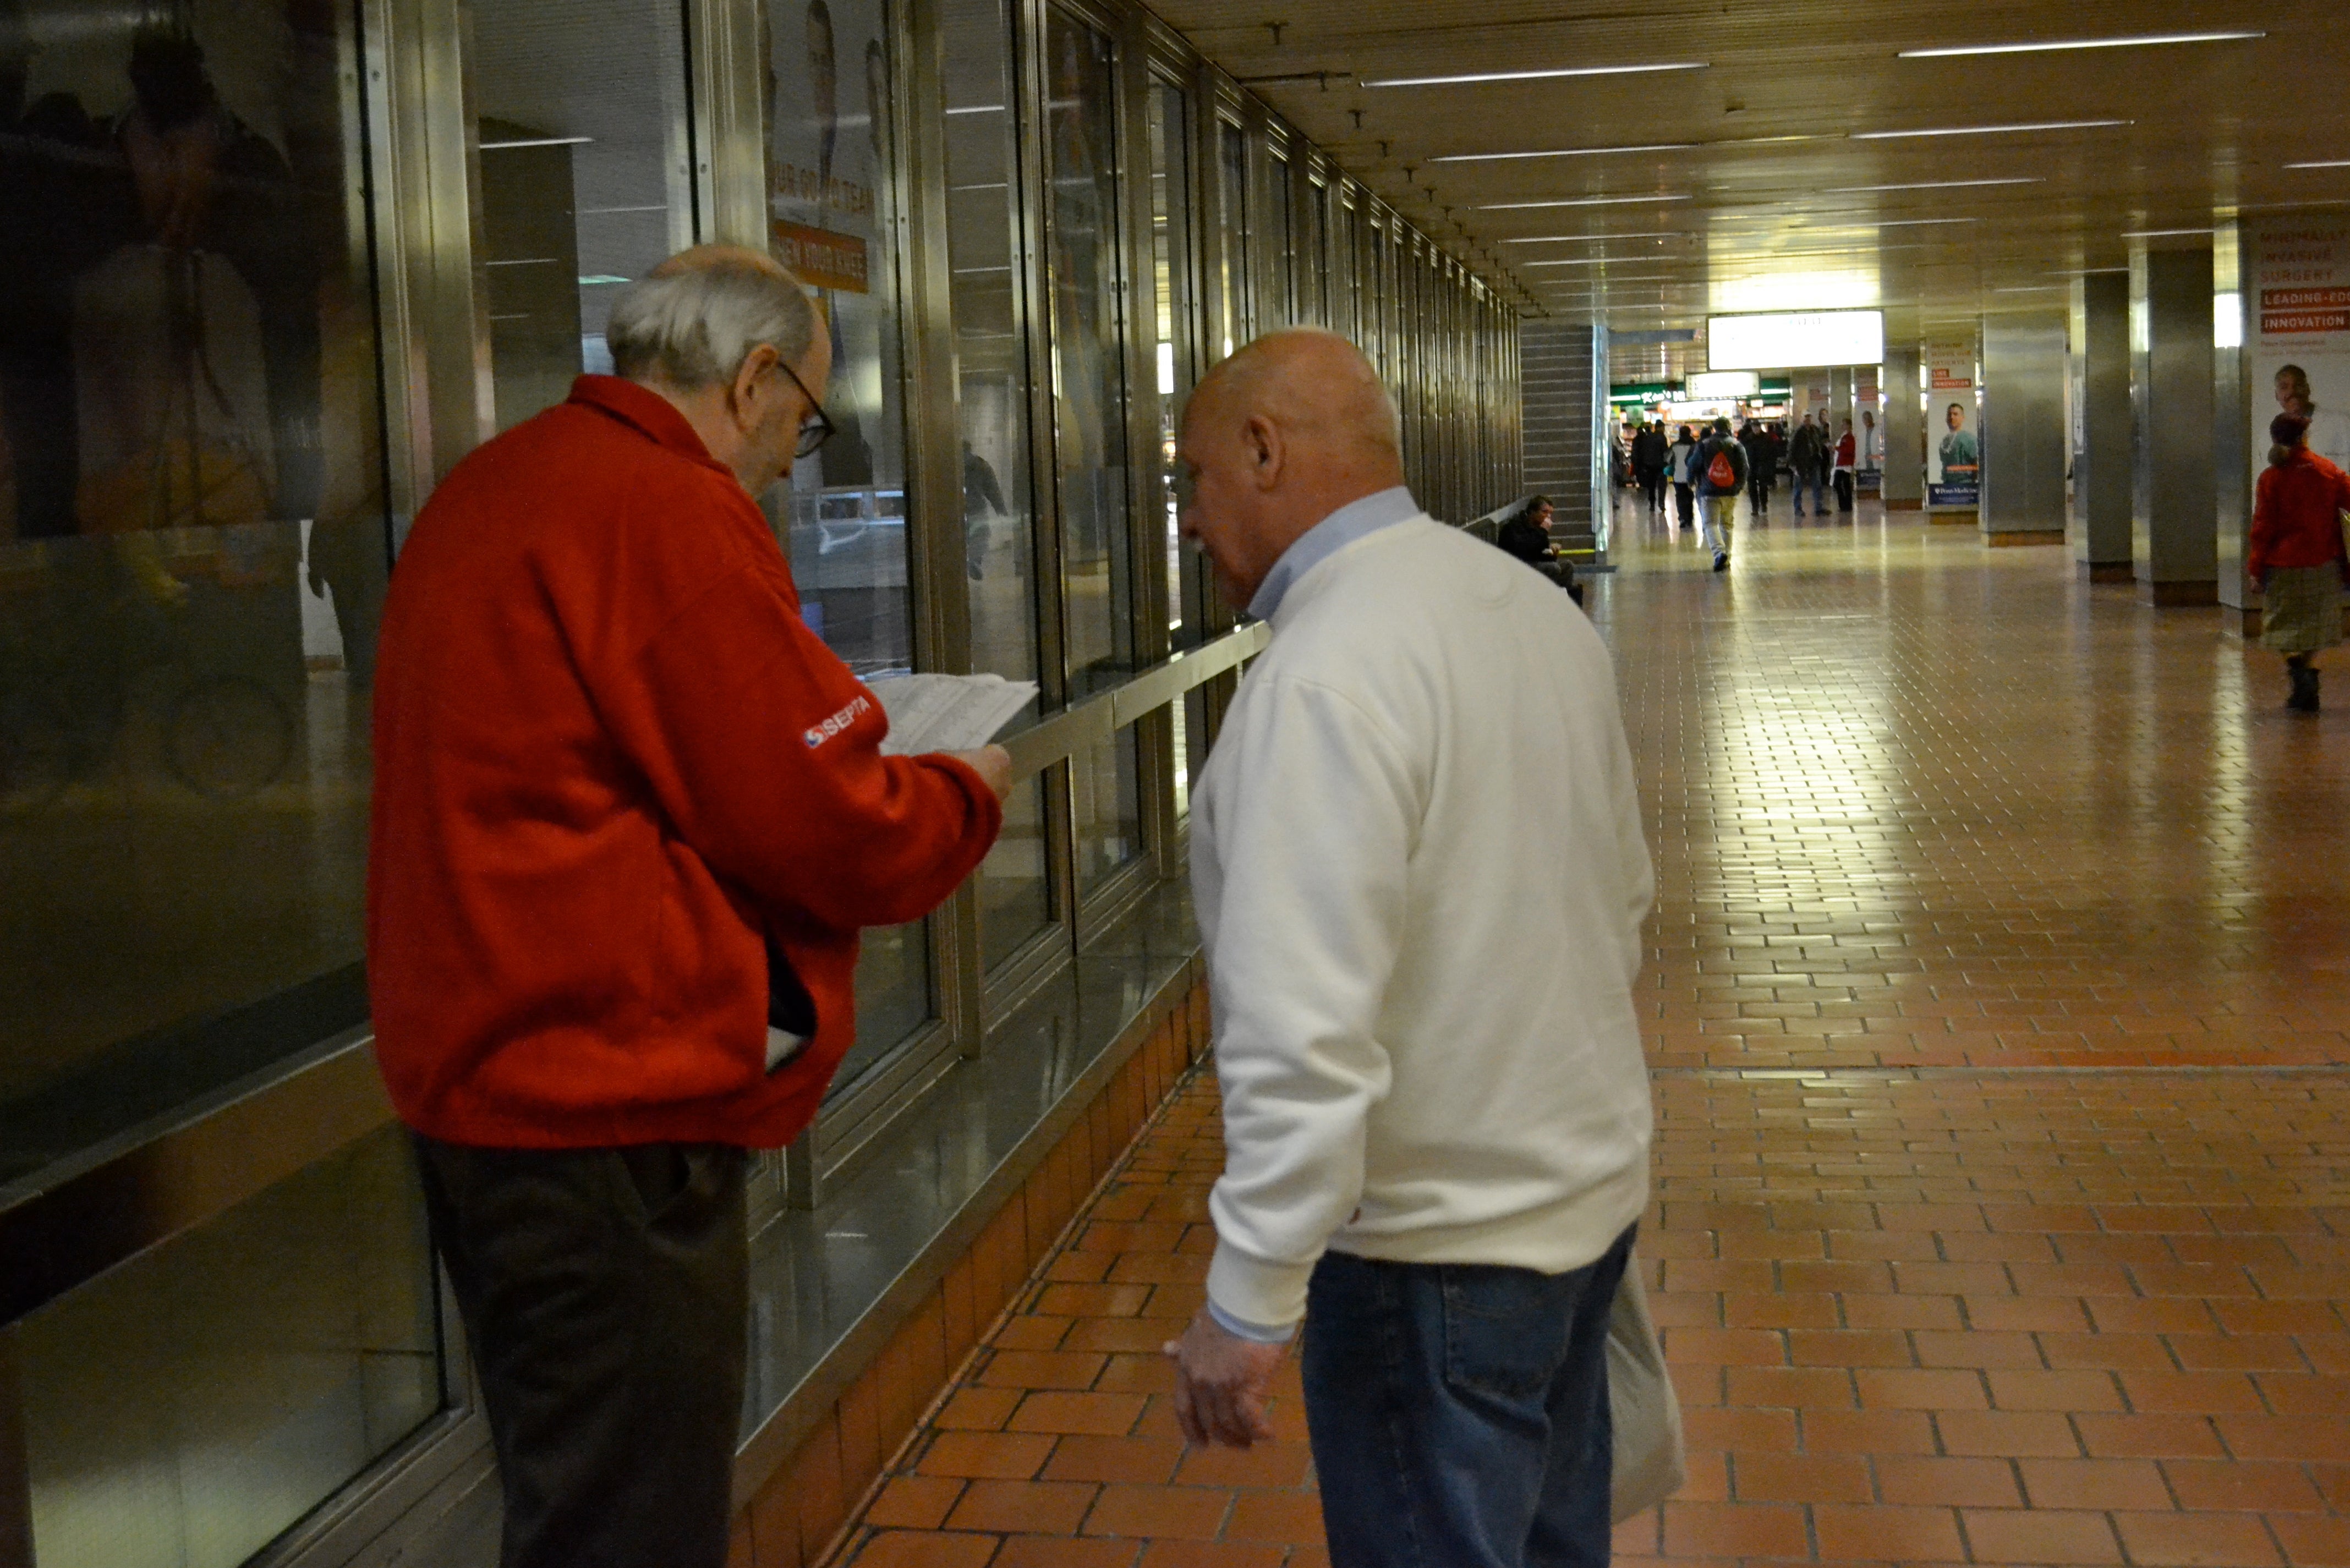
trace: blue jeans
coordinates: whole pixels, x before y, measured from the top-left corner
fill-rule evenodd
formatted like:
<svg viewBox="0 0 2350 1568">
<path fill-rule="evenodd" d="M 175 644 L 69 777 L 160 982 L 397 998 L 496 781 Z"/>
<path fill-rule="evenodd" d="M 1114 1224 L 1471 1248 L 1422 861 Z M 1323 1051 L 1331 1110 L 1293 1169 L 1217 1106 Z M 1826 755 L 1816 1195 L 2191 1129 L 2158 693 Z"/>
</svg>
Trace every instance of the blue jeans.
<svg viewBox="0 0 2350 1568">
<path fill-rule="evenodd" d="M 1794 508 L 1798 515 L 1804 514 L 1804 498 L 1807 490 L 1813 498 L 1813 513 L 1825 515 L 1827 506 L 1825 483 L 1815 472 L 1809 474 L 1797 472 L 1794 484 Z"/>
<path fill-rule="evenodd" d="M 1327 1252 L 1311 1280 L 1302 1356 L 1306 1414 L 1333 1568 L 1603 1568 L 1609 1562 L 1612 1441 L 1604 1353 L 1610 1313 L 1634 1234 L 1629 1229 L 1593 1264 L 1555 1276 L 1508 1266 L 1392 1263 Z"/>
</svg>

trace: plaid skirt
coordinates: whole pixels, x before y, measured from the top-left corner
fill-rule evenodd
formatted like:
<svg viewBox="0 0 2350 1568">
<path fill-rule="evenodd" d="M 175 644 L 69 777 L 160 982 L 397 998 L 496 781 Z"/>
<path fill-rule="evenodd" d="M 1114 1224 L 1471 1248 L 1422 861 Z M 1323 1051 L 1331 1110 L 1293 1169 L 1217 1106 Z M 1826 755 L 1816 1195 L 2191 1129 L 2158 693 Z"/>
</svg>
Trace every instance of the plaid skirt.
<svg viewBox="0 0 2350 1568">
<path fill-rule="evenodd" d="M 2286 653 L 2306 653 L 2335 646 L 2342 641 L 2344 579 L 2338 563 L 2309 567 L 2271 567 L 2264 592 L 2262 644 L 2271 649 Z"/>
</svg>

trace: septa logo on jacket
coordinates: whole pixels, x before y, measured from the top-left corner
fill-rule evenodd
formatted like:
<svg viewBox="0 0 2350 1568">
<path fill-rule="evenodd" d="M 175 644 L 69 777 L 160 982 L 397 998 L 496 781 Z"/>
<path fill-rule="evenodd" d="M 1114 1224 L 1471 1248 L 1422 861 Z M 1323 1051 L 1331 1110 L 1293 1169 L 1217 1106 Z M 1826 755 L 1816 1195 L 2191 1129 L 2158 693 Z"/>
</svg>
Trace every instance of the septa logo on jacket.
<svg viewBox="0 0 2350 1568">
<path fill-rule="evenodd" d="M 810 749 L 819 747 L 824 742 L 847 729 L 858 717 L 872 709 L 872 701 L 867 696 L 860 694 L 834 714 L 804 731 L 804 740 Z"/>
</svg>

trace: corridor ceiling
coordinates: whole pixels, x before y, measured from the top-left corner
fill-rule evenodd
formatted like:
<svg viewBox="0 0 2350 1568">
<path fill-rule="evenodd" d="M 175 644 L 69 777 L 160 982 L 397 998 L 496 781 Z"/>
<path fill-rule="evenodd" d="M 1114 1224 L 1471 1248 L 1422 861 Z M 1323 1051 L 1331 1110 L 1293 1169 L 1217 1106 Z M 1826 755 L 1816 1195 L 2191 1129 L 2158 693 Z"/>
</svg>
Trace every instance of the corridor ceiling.
<svg viewBox="0 0 2350 1568">
<path fill-rule="evenodd" d="M 2073 274 L 2126 266 L 2134 234 L 2153 244 L 2197 243 L 2217 220 L 2290 205 L 2350 205 L 2350 37 L 2339 5 L 2108 0 L 2070 5 L 1941 0 L 1624 5 L 1534 0 L 1154 0 L 1160 14 L 1409 217 L 1474 263 L 1529 313 L 1601 317 L 1618 332 L 1699 326 L 1710 312 L 1881 306 L 1897 338 L 1995 313 L 2063 307 Z M 1703 369 L 1700 347 L 1656 349 L 1616 371 Z M 1448 81 L 1429 78 L 1567 71 L 1591 73 Z"/>
</svg>

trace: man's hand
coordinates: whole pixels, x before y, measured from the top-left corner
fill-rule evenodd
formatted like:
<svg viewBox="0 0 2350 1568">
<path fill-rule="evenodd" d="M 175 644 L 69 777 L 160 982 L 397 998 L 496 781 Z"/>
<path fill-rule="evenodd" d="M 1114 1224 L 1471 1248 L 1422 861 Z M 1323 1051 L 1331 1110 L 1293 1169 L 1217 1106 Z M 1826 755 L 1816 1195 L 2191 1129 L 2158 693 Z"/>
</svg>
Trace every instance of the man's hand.
<svg viewBox="0 0 2350 1568">
<path fill-rule="evenodd" d="M 1012 760 L 1007 751 L 1000 745 L 990 744 L 972 751 L 952 752 L 943 753 L 972 768 L 1001 801 L 1006 797 L 1012 785 Z"/>
<path fill-rule="evenodd" d="M 1177 1366 L 1175 1401 L 1177 1418 L 1188 1441 L 1197 1445 L 1218 1444 L 1246 1449 L 1258 1441 L 1270 1441 L 1274 1435 L 1263 1413 L 1266 1390 L 1288 1347 L 1243 1339 L 1222 1329 L 1203 1309 L 1196 1314 L 1180 1340 L 1167 1342 L 1162 1350 Z"/>
</svg>

